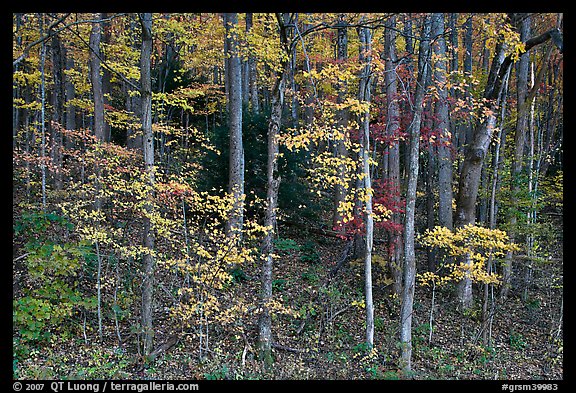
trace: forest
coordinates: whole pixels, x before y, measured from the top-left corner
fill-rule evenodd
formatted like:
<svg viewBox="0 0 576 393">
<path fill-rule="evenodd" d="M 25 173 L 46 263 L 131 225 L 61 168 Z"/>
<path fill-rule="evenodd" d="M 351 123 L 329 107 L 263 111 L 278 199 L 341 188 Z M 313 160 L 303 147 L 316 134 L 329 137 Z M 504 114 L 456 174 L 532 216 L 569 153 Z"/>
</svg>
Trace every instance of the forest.
<svg viewBox="0 0 576 393">
<path fill-rule="evenodd" d="M 54 13 L 13 13 L 12 201 L 12 377 L 21 380 L 563 380 L 564 313 L 563 260 L 563 13 Z"/>
</svg>

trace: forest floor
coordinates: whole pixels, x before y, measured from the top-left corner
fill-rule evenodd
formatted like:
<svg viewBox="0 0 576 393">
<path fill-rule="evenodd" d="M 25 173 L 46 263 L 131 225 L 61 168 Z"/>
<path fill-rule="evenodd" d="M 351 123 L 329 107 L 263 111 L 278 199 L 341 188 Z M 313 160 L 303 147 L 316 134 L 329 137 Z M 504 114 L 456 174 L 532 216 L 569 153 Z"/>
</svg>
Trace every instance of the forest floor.
<svg viewBox="0 0 576 393">
<path fill-rule="evenodd" d="M 212 379 L 332 379 L 404 379 L 398 368 L 399 349 L 398 340 L 398 300 L 390 294 L 390 279 L 380 264 L 384 259 L 376 256 L 373 271 L 375 314 L 375 351 L 368 353 L 364 342 L 365 330 L 363 300 L 363 264 L 358 260 L 346 263 L 332 279 L 328 280 L 329 272 L 340 257 L 345 242 L 334 238 L 285 232 L 277 242 L 276 252 L 279 257 L 274 266 L 273 293 L 281 303 L 294 311 L 291 315 L 279 313 L 273 316 L 274 368 L 266 372 L 257 360 L 256 341 L 258 336 L 256 312 L 248 313 L 238 322 L 225 326 L 214 324 L 208 326 L 209 335 L 200 342 L 198 334 L 184 333 L 167 317 L 157 317 L 155 343 L 166 343 L 154 362 L 143 365 L 141 356 L 135 355 L 137 341 L 126 328 L 123 344 L 119 346 L 114 329 L 105 332 L 103 343 L 80 337 L 56 340 L 42 349 L 33 350 L 18 365 L 18 379 L 152 379 L 169 380 Z M 431 319 L 432 288 L 416 285 L 413 321 L 413 374 L 407 378 L 420 380 L 519 379 L 534 380 L 563 379 L 562 334 L 558 333 L 561 311 L 561 290 L 540 284 L 536 273 L 527 301 L 522 301 L 515 290 L 503 304 L 498 302 L 491 327 L 489 345 L 483 345 L 481 330 L 481 294 L 476 292 L 476 306 L 464 316 L 457 310 L 451 288 L 435 290 L 434 307 Z M 231 287 L 229 299 L 258 299 L 259 267 L 255 264 L 243 267 L 242 273 Z M 163 306 L 157 308 L 157 315 L 165 315 Z"/>
</svg>

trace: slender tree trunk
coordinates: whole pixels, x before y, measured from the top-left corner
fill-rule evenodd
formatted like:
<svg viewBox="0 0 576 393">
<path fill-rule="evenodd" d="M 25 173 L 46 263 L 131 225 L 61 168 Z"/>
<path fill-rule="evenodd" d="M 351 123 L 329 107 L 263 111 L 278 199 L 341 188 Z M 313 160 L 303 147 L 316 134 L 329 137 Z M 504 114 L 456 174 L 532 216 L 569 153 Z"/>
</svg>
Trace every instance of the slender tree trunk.
<svg viewBox="0 0 576 393">
<path fill-rule="evenodd" d="M 111 80 L 111 75 L 110 70 L 106 67 L 102 67 L 102 88 L 103 102 L 104 106 L 105 106 L 110 104 L 108 96 L 112 93 Z M 101 27 L 101 42 L 106 48 L 106 45 L 110 44 L 111 36 L 111 30 L 110 21 L 103 21 Z M 111 141 L 111 126 L 105 120 L 104 125 L 104 140 Z M 104 61 L 108 60 L 105 51 L 104 53 L 100 47 L 100 53 Z M 107 19 L 110 15 L 107 13 L 100 13 L 100 19 Z"/>
<path fill-rule="evenodd" d="M 60 130 L 64 125 L 64 76 L 63 78 L 64 65 L 63 50 L 61 42 L 58 36 L 54 35 L 51 41 L 52 70 L 54 85 L 52 96 L 52 108 L 53 106 L 52 116 L 53 126 L 51 126 L 51 156 L 55 173 L 53 173 L 54 183 L 55 190 L 62 190 L 62 157 L 63 135 Z"/>
<path fill-rule="evenodd" d="M 472 49 L 473 45 L 472 22 L 473 15 L 470 15 L 464 25 L 465 29 L 464 34 L 464 42 L 465 52 L 463 68 L 464 74 L 467 78 L 471 78 L 473 69 L 472 64 Z M 458 138 L 458 157 L 464 156 L 468 145 L 472 138 L 473 125 L 471 120 L 465 120 L 464 122 L 463 129 Z M 464 94 L 465 98 L 469 104 L 472 99 L 472 94 L 468 86 Z M 459 159 L 458 162 L 458 172 L 461 173 L 463 160 Z"/>
<path fill-rule="evenodd" d="M 65 79 L 65 90 L 66 112 L 66 130 L 76 130 L 76 108 L 73 102 L 75 95 L 75 88 L 73 83 L 70 77 L 66 76 Z M 66 70 L 74 70 L 74 61 L 72 56 L 66 56 Z"/>
<path fill-rule="evenodd" d="M 20 126 L 20 112 L 19 105 L 13 104 L 12 109 L 13 118 L 12 133 L 12 147 L 15 148 L 16 146 L 17 136 Z M 16 36 L 16 43 L 18 47 L 22 45 L 22 37 L 20 33 L 20 28 L 22 24 L 22 13 L 14 13 L 14 21 L 16 30 L 18 33 Z M 14 102 L 21 97 L 21 92 L 19 84 L 13 83 L 13 102 Z M 14 67 L 14 72 L 19 71 L 20 67 L 18 63 Z"/>
<path fill-rule="evenodd" d="M 363 168 L 362 170 L 364 183 L 363 187 L 366 193 L 365 208 L 365 222 L 366 232 L 365 236 L 366 242 L 366 247 L 364 255 L 365 281 L 365 299 L 366 321 L 366 343 L 369 349 L 372 349 L 374 342 L 374 308 L 372 292 L 372 269 L 373 227 L 372 196 L 373 190 L 371 186 L 371 179 L 369 159 L 370 155 L 370 136 L 369 129 L 370 113 L 369 109 L 360 117 L 361 133 L 361 152 Z M 360 43 L 360 49 L 359 60 L 364 66 L 360 77 L 359 98 L 361 102 L 370 103 L 371 99 L 370 84 L 371 58 L 371 31 L 367 28 L 358 28 L 358 32 Z"/>
<path fill-rule="evenodd" d="M 269 303 L 272 299 L 272 285 L 273 253 L 274 249 L 273 240 L 276 227 L 276 215 L 278 192 L 280 181 L 278 173 L 278 158 L 279 148 L 278 141 L 281 124 L 283 103 L 284 103 L 285 76 L 288 70 L 290 50 L 287 49 L 287 30 L 285 26 L 287 14 L 276 14 L 277 21 L 280 29 L 280 42 L 285 55 L 275 76 L 275 81 L 271 91 L 272 106 L 268 130 L 267 175 L 267 204 L 265 218 L 265 225 L 268 229 L 262 244 L 262 252 L 264 260 L 261 273 L 261 305 L 262 309 L 259 319 L 259 355 L 266 368 L 270 369 L 273 361 L 271 349 L 272 345 L 272 324 Z"/>
<path fill-rule="evenodd" d="M 522 187 L 521 176 L 524 160 L 524 155 L 526 139 L 526 134 L 528 127 L 528 111 L 525 104 L 528 92 L 529 53 L 525 53 L 520 56 L 517 67 L 517 82 L 516 86 L 517 92 L 518 111 L 517 115 L 514 142 L 514 153 L 511 171 L 511 202 L 512 210 L 517 209 L 519 196 Z M 506 256 L 503 266 L 503 279 L 500 296 L 503 300 L 507 297 L 511 286 L 511 280 L 513 267 L 512 262 L 513 252 L 509 251 Z M 528 37 L 530 28 L 530 19 L 527 15 L 518 27 L 520 31 L 520 39 L 525 42 Z M 515 242 L 519 236 L 517 229 L 517 215 L 512 213 L 509 218 L 509 222 L 512 229 L 509 233 L 510 241 Z"/>
<path fill-rule="evenodd" d="M 345 140 L 347 133 L 346 129 L 348 125 L 348 112 L 345 108 L 338 112 L 337 124 L 342 138 L 335 141 L 335 156 L 342 160 L 346 159 L 348 155 Z M 337 32 L 337 59 L 338 63 L 342 63 L 346 61 L 347 57 L 347 48 L 348 44 L 347 25 L 342 18 L 339 22 Z M 337 227 L 342 220 L 342 216 L 338 210 L 339 205 L 345 202 L 348 187 L 342 184 L 337 184 L 335 188 L 333 222 L 333 227 Z M 338 88 L 337 103 L 342 104 L 345 99 L 347 88 L 345 81 L 338 81 Z M 338 165 L 338 177 L 343 182 L 346 177 L 346 166 L 343 162 Z M 345 229 L 340 225 L 341 233 Z"/>
<path fill-rule="evenodd" d="M 259 114 L 260 110 L 259 98 L 258 93 L 257 74 L 256 61 L 253 55 L 249 55 L 248 59 L 249 77 L 250 104 L 252 110 L 255 114 Z M 247 34 L 250 34 L 253 24 L 253 13 L 246 13 L 246 30 Z"/>
<path fill-rule="evenodd" d="M 419 165 L 419 150 L 420 128 L 422 119 L 423 101 L 425 90 L 425 83 L 429 70 L 430 24 L 428 17 L 423 20 L 422 34 L 420 44 L 418 81 L 414 101 L 414 114 L 409 133 L 410 147 L 409 154 L 408 183 L 406 195 L 406 207 L 404 241 L 404 279 L 401 302 L 400 318 L 401 368 L 405 374 L 409 374 L 412 369 L 411 363 L 412 357 L 412 320 L 415 284 L 416 266 L 414 242 L 415 232 L 414 220 L 417 184 Z"/>
<path fill-rule="evenodd" d="M 90 71 L 90 77 L 92 86 L 94 117 L 94 134 L 99 141 L 106 141 L 104 113 L 104 100 L 102 79 L 101 72 L 101 54 L 100 50 L 101 34 L 101 27 L 100 23 L 93 23 L 89 41 L 90 49 L 89 59 Z"/>
<path fill-rule="evenodd" d="M 242 138 L 242 70 L 239 50 L 237 33 L 232 30 L 237 27 L 238 21 L 237 13 L 224 13 L 224 19 L 225 27 L 227 32 L 226 37 L 225 53 L 227 57 L 227 71 L 228 113 L 229 139 L 230 152 L 229 161 L 229 179 L 228 192 L 232 194 L 234 199 L 234 205 L 226 226 L 226 232 L 228 236 L 236 236 L 240 239 L 243 225 L 244 205 L 244 152 Z"/>
<path fill-rule="evenodd" d="M 150 217 L 153 213 L 153 201 L 154 193 L 153 189 L 155 181 L 154 168 L 154 137 L 152 129 L 152 101 L 151 78 L 152 34 L 152 13 L 143 13 L 139 15 L 142 31 L 142 41 L 140 65 L 141 79 L 141 107 L 145 171 L 148 176 L 148 185 L 149 189 L 145 209 L 144 244 L 142 294 L 142 313 L 141 317 L 143 333 L 143 351 L 146 356 L 152 352 L 154 335 L 153 322 L 154 284 L 155 262 L 153 255 L 155 244 L 155 238 Z"/>
<path fill-rule="evenodd" d="M 400 116 L 398 100 L 397 77 L 396 68 L 397 64 L 396 45 L 396 17 L 391 17 L 386 28 L 384 40 L 385 74 L 386 94 L 387 116 L 387 135 L 392 141 L 388 149 L 388 181 L 391 189 L 394 194 L 393 198 L 396 205 L 400 205 L 400 151 L 399 140 Z M 402 235 L 397 231 L 392 231 L 389 235 L 392 249 L 391 253 L 389 266 L 393 282 L 393 293 L 400 296 L 402 288 L 402 276 L 401 259 L 403 246 L 402 245 Z M 402 218 L 400 213 L 393 213 L 392 219 L 394 223 L 401 224 Z"/>
<path fill-rule="evenodd" d="M 488 214 L 488 223 L 490 229 L 496 229 L 496 220 L 497 210 L 496 195 L 499 183 L 499 168 L 501 159 L 500 152 L 504 146 L 503 132 L 506 109 L 506 98 L 508 89 L 509 71 L 503 85 L 503 95 L 501 109 L 500 124 L 494 149 L 492 164 L 492 172 L 490 196 L 490 200 Z M 482 334 L 483 344 L 487 346 L 490 345 L 490 322 L 494 313 L 493 306 L 493 301 L 490 308 L 488 307 L 490 291 L 493 293 L 493 284 L 484 284 L 484 295 L 482 313 Z M 487 264 L 487 270 L 488 274 L 492 274 L 492 254 L 490 254 Z"/>
<path fill-rule="evenodd" d="M 443 35 L 445 33 L 444 24 L 444 14 L 440 13 L 433 14 L 432 29 L 432 36 L 437 37 L 433 47 L 433 51 L 435 60 L 433 67 L 434 71 L 433 76 L 439 97 L 435 105 L 435 130 L 439 133 L 438 158 L 438 184 L 439 198 L 438 219 L 440 225 L 452 229 L 453 227 L 452 216 L 453 212 L 452 207 L 452 169 L 451 138 L 449 130 L 449 120 L 448 91 L 446 87 L 447 75 L 447 62 L 446 45 Z"/>
<path fill-rule="evenodd" d="M 426 171 L 426 194 L 427 228 L 431 230 L 434 228 L 436 222 L 435 219 L 435 211 L 434 207 L 435 203 L 434 187 L 435 163 L 435 159 L 436 153 L 433 145 L 431 144 L 428 148 Z M 437 268 L 436 257 L 437 250 L 433 248 L 429 248 L 427 251 L 428 267 L 428 271 L 435 272 Z"/>
<path fill-rule="evenodd" d="M 46 155 L 46 135 L 45 116 L 46 78 L 45 74 L 46 52 L 46 44 L 43 42 L 40 49 L 40 71 L 41 81 L 40 88 L 41 98 L 40 119 L 41 147 L 40 145 L 41 153 L 41 180 L 42 202 L 43 211 L 46 211 L 47 204 L 46 197 L 46 167 L 44 159 Z M 39 14 L 40 34 L 44 35 L 44 14 Z"/>
</svg>

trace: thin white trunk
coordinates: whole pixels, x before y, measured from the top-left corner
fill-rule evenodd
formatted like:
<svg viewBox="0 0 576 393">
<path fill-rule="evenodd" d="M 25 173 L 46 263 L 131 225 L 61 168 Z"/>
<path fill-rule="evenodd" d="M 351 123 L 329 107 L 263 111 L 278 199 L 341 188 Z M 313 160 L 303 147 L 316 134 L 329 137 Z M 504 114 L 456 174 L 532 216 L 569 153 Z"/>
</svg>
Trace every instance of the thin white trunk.
<svg viewBox="0 0 576 393">
<path fill-rule="evenodd" d="M 374 309 L 372 293 L 372 270 L 371 265 L 373 240 L 372 192 L 370 166 L 369 162 L 370 154 L 370 137 L 369 128 L 370 112 L 369 109 L 361 115 L 362 139 L 361 151 L 363 166 L 364 189 L 366 193 L 365 211 L 366 241 L 366 246 L 364 258 L 365 279 L 366 333 L 366 341 L 368 348 L 372 349 L 374 342 Z M 358 32 L 361 44 L 360 47 L 360 60 L 364 63 L 364 67 L 360 81 L 359 98 L 361 101 L 369 104 L 371 99 L 370 86 L 371 56 L 371 34 L 369 28 L 359 28 Z"/>
</svg>

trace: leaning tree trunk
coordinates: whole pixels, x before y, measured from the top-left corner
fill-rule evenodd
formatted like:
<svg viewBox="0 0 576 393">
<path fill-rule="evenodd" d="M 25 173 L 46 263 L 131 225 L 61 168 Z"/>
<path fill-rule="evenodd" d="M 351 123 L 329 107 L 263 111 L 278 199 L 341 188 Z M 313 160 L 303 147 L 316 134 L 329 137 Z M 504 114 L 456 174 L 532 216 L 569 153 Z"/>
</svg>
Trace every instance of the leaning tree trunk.
<svg viewBox="0 0 576 393">
<path fill-rule="evenodd" d="M 488 103 L 485 109 L 486 117 L 475 127 L 472 139 L 465 156 L 459 181 L 459 189 L 456 203 L 455 228 L 475 223 L 475 215 L 476 203 L 480 181 L 483 162 L 487 152 L 496 124 L 496 115 L 499 104 L 504 79 L 513 61 L 512 53 L 504 58 L 504 45 L 499 43 L 491 67 L 484 93 L 484 98 Z M 472 263 L 469 255 L 466 255 L 461 263 L 467 268 L 465 276 L 458 285 L 458 297 L 463 309 L 469 308 L 473 305 L 472 282 L 469 272 Z M 524 42 L 524 50 L 521 54 L 528 51 L 532 48 L 551 39 L 562 53 L 563 47 L 563 40 L 560 31 L 555 28 Z M 515 18 L 513 13 L 511 19 Z"/>
<path fill-rule="evenodd" d="M 140 18 L 142 29 L 142 41 L 140 67 L 141 77 L 141 107 L 145 171 L 148 176 L 147 181 L 148 193 L 145 207 L 144 232 L 144 246 L 145 252 L 143 257 L 142 306 L 141 320 L 143 332 L 143 351 L 146 356 L 150 354 L 152 350 L 154 333 L 153 328 L 153 304 L 155 263 L 153 254 L 155 239 L 150 217 L 153 213 L 153 200 L 154 194 L 153 189 L 155 181 L 154 170 L 154 138 L 152 128 L 152 102 L 151 79 L 152 33 L 152 13 L 141 13 Z"/>
<path fill-rule="evenodd" d="M 419 165 L 419 149 L 420 129 L 422 118 L 423 102 L 425 90 L 425 84 L 429 70 L 428 60 L 430 43 L 430 20 L 426 17 L 423 23 L 418 67 L 419 71 L 414 103 L 414 116 L 410 127 L 409 136 L 410 144 L 409 155 L 408 184 L 406 194 L 406 207 L 404 241 L 404 279 L 401 302 L 400 319 L 401 365 L 402 370 L 406 374 L 411 372 L 412 344 L 412 322 L 416 269 L 415 250 L 414 246 L 415 228 L 414 221 L 417 184 Z"/>
</svg>

